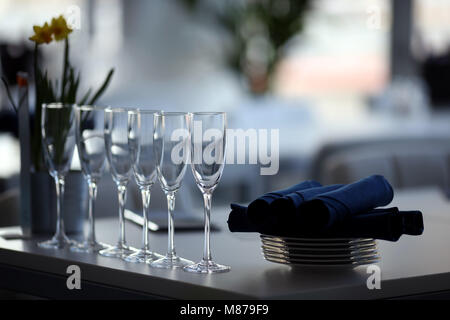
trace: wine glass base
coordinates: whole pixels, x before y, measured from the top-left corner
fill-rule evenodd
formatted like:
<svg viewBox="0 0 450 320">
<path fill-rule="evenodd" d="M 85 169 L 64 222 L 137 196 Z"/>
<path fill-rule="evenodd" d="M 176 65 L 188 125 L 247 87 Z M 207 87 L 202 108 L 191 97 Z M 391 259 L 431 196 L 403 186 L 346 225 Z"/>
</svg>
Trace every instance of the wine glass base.
<svg viewBox="0 0 450 320">
<path fill-rule="evenodd" d="M 170 256 L 166 256 L 151 263 L 150 264 L 151 267 L 169 269 L 182 268 L 193 263 L 192 261 L 179 257 L 175 255 Z"/>
<path fill-rule="evenodd" d="M 110 247 L 106 249 L 99 251 L 100 255 L 108 257 L 112 257 L 124 259 L 128 256 L 136 252 L 138 250 L 137 249 L 127 246 L 123 246 L 115 245 L 117 246 Z"/>
<path fill-rule="evenodd" d="M 163 258 L 163 256 L 157 253 L 147 250 L 141 249 L 136 252 L 124 258 L 125 261 L 135 263 L 150 263 L 161 258 Z"/>
<path fill-rule="evenodd" d="M 202 260 L 200 262 L 190 265 L 184 267 L 183 270 L 187 272 L 196 273 L 205 273 L 203 274 L 212 273 L 220 273 L 227 272 L 231 270 L 231 267 L 223 265 L 218 264 L 213 261 Z"/>
<path fill-rule="evenodd" d="M 46 241 L 40 242 L 37 245 L 42 248 L 49 249 L 62 249 L 70 246 L 73 245 L 74 241 L 70 240 L 67 236 L 63 234 L 62 236 L 55 236 L 51 239 Z"/>
<path fill-rule="evenodd" d="M 103 250 L 111 248 L 111 246 L 100 242 L 94 241 L 96 242 L 89 242 L 85 241 L 81 243 L 76 243 L 71 246 L 70 250 L 75 252 L 90 253 L 96 253 Z"/>
</svg>

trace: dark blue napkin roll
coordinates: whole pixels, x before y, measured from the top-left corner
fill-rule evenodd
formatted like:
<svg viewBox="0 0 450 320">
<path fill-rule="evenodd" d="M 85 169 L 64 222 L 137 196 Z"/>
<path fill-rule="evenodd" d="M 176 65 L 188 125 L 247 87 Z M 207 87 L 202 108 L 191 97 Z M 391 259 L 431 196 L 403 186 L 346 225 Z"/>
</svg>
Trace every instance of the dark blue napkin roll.
<svg viewBox="0 0 450 320">
<path fill-rule="evenodd" d="M 313 199 L 318 196 L 325 193 L 336 190 L 344 186 L 345 185 L 339 184 L 334 184 L 336 185 L 323 186 L 305 189 L 306 190 L 299 190 L 274 200 L 270 205 L 270 222 L 278 224 L 278 220 L 284 220 L 290 223 L 294 219 L 296 212 L 297 208 L 304 202 Z"/>
<path fill-rule="evenodd" d="M 247 212 L 248 218 L 251 223 L 256 226 L 264 225 L 267 221 L 270 214 L 270 204 L 275 200 L 292 193 L 296 191 L 303 190 L 316 187 L 320 187 L 322 185 L 320 183 L 312 180 L 308 180 L 303 182 L 286 189 L 271 192 L 263 195 L 249 204 Z"/>
<path fill-rule="evenodd" d="M 390 203 L 393 198 L 393 189 L 387 180 L 382 175 L 374 175 L 329 192 L 321 194 L 311 200 L 301 203 L 296 209 L 296 224 L 316 231 L 329 228 L 345 219 L 358 214 L 366 213 L 377 207 L 384 206 Z"/>
<path fill-rule="evenodd" d="M 309 228 L 300 227 L 294 224 L 290 224 L 285 222 L 278 224 L 267 225 L 263 227 L 257 228 L 248 222 L 241 213 L 232 215 L 231 212 L 228 221 L 228 225 L 231 232 L 257 232 L 270 235 L 291 237 L 308 238 L 371 238 L 392 241 L 397 241 L 402 234 L 415 235 L 422 235 L 424 228 L 422 213 L 419 211 L 400 211 L 395 207 L 391 208 L 375 209 L 363 214 L 352 216 L 336 224 L 329 228 L 319 231 L 314 231 Z M 232 205 L 233 210 L 239 207 L 246 208 L 238 205 Z"/>
<path fill-rule="evenodd" d="M 347 220 L 342 221 L 323 233 L 323 236 L 341 238 L 371 238 L 392 241 L 397 241 L 402 234 L 413 235 L 421 235 L 424 229 L 422 213 L 419 211 L 400 211 L 395 207 L 391 208 L 375 209 L 367 213 L 353 216 Z"/>
<path fill-rule="evenodd" d="M 233 232 L 258 232 L 258 229 L 249 221 L 247 213 L 247 207 L 232 203 L 230 206 L 232 210 L 229 215 L 227 223 L 230 231 Z"/>
<path fill-rule="evenodd" d="M 331 227 L 318 232 L 311 229 L 298 228 L 296 231 L 291 227 L 286 228 L 286 226 L 280 227 L 276 230 L 277 234 L 282 234 L 286 236 L 322 238 L 371 238 L 392 241 L 397 241 L 402 234 L 413 235 L 422 235 L 424 228 L 422 213 L 419 211 L 399 211 L 396 206 L 391 208 L 375 209 L 366 213 L 352 216 L 337 223 Z"/>
</svg>

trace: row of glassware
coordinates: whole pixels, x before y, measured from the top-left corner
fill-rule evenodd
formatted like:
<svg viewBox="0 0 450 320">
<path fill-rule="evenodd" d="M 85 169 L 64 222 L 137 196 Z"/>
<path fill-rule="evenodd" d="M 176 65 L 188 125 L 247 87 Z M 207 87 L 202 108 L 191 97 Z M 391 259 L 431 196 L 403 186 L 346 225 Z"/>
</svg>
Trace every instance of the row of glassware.
<svg viewBox="0 0 450 320">
<path fill-rule="evenodd" d="M 52 239 L 38 243 L 39 247 L 60 249 L 68 247 L 72 250 L 81 252 L 98 253 L 103 256 L 114 257 L 137 263 L 148 263 L 151 267 L 166 268 L 182 268 L 186 271 L 200 273 L 226 272 L 231 268 L 211 261 L 210 242 L 210 222 L 211 196 L 219 181 L 223 171 L 226 140 L 226 114 L 221 112 L 206 112 L 194 113 L 153 110 L 70 105 L 59 103 L 43 104 L 41 119 L 42 137 L 45 161 L 50 174 L 55 179 L 57 198 L 57 219 L 56 232 Z M 203 194 L 205 215 L 205 233 L 203 258 L 199 263 L 194 263 L 177 255 L 175 251 L 173 214 L 176 194 L 179 189 L 189 161 L 197 185 Z M 76 144 L 83 174 L 89 186 L 89 202 L 88 219 L 89 231 L 82 242 L 75 242 L 67 237 L 64 230 L 63 216 L 61 212 L 65 178 L 70 166 Z M 119 203 L 119 240 L 115 246 L 96 241 L 94 216 L 98 182 L 102 176 L 106 161 L 107 159 L 112 177 L 117 187 Z M 164 256 L 150 250 L 148 235 L 148 213 L 151 189 L 158 179 L 167 198 L 168 206 L 168 253 Z M 127 192 L 127 186 L 132 174 L 141 192 L 143 204 L 143 215 L 142 248 L 138 250 L 126 244 L 125 234 L 124 208 Z"/>
</svg>

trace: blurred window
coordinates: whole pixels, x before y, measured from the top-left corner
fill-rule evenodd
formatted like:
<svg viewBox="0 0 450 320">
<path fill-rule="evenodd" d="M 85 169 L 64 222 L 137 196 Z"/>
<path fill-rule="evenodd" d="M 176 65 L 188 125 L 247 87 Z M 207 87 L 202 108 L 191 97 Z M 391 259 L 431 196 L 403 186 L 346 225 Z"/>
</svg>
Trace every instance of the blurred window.
<svg viewBox="0 0 450 320">
<path fill-rule="evenodd" d="M 415 46 L 412 48 L 418 50 L 414 52 L 419 58 L 421 54 L 442 54 L 447 52 L 450 48 L 450 1 L 446 0 L 416 0 L 414 3 L 413 27 L 415 32 L 416 40 L 420 41 L 419 47 Z"/>
<path fill-rule="evenodd" d="M 326 93 L 367 94 L 379 92 L 385 85 L 389 75 L 389 62 L 390 20 L 391 10 L 390 1 L 386 0 L 356 1 L 346 0 L 342 1 L 324 0 L 312 2 L 313 7 L 307 17 L 304 30 L 292 42 L 286 52 L 285 57 L 278 66 L 275 86 L 278 93 L 288 96 L 314 96 Z"/>
</svg>

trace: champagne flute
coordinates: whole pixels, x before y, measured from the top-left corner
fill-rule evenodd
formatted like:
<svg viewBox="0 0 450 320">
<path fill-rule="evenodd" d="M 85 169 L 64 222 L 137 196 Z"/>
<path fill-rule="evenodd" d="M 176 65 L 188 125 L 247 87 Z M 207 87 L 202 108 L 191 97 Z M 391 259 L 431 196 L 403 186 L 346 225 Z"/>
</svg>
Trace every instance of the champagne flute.
<svg viewBox="0 0 450 320">
<path fill-rule="evenodd" d="M 128 143 L 133 165 L 133 170 L 136 182 L 141 192 L 143 204 L 143 234 L 142 236 L 143 248 L 125 258 L 126 261 L 140 263 L 150 263 L 164 256 L 150 251 L 148 236 L 148 216 L 151 194 L 151 189 L 157 178 L 156 163 L 153 147 L 154 115 L 157 111 L 136 109 L 128 112 Z"/>
<path fill-rule="evenodd" d="M 189 155 L 189 147 L 190 133 L 189 128 L 190 114 L 182 112 L 165 112 L 155 114 L 154 143 L 155 154 L 157 161 L 157 169 L 158 177 L 162 189 L 166 195 L 168 204 L 168 251 L 165 257 L 157 260 L 149 264 L 153 267 L 162 268 L 180 268 L 192 263 L 192 262 L 176 255 L 174 240 L 174 229 L 173 214 L 175 206 L 175 199 L 176 193 L 179 189 L 186 170 L 186 165 Z"/>
<path fill-rule="evenodd" d="M 226 272 L 230 270 L 230 267 L 215 263 L 212 259 L 210 245 L 210 218 L 212 194 L 219 182 L 223 172 L 226 143 L 226 114 L 222 112 L 201 112 L 192 114 L 191 141 L 191 168 L 197 185 L 203 195 L 204 205 L 204 217 L 205 221 L 204 236 L 204 244 L 203 259 L 198 263 L 186 266 L 184 270 L 189 272 L 200 273 L 211 273 Z"/>
<path fill-rule="evenodd" d="M 75 146 L 75 136 L 74 105 L 70 104 L 56 103 L 42 104 L 41 129 L 42 141 L 45 160 L 49 173 L 54 179 L 56 187 L 57 205 L 57 211 L 56 232 L 52 239 L 38 243 L 38 246 L 45 248 L 61 249 L 72 244 L 72 241 L 66 236 L 64 228 L 64 221 L 62 211 L 64 193 L 65 177 L 69 170 Z"/>
<path fill-rule="evenodd" d="M 124 212 L 127 193 L 127 189 L 130 177 L 132 164 L 128 144 L 128 137 L 127 133 L 128 121 L 128 111 L 123 108 L 115 108 L 107 107 L 105 111 L 104 133 L 107 158 L 112 176 L 118 190 L 119 210 L 119 237 L 117 245 L 100 251 L 99 253 L 104 256 L 115 257 L 123 259 L 137 250 L 127 245 L 125 237 L 125 227 Z"/>
<path fill-rule="evenodd" d="M 82 252 L 96 252 L 108 248 L 108 245 L 101 243 L 96 240 L 95 227 L 95 203 L 97 196 L 97 186 L 102 176 L 105 165 L 105 159 L 106 155 L 104 137 L 104 108 L 96 106 L 91 106 L 85 105 L 76 107 L 76 140 L 79 158 L 83 174 L 89 187 L 89 205 L 87 221 L 88 230 L 87 235 L 82 243 L 77 243 L 71 247 L 72 250 Z"/>
</svg>

